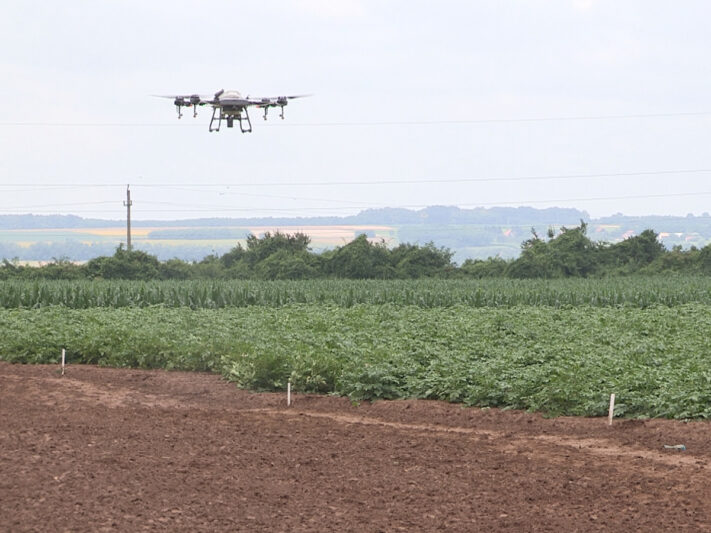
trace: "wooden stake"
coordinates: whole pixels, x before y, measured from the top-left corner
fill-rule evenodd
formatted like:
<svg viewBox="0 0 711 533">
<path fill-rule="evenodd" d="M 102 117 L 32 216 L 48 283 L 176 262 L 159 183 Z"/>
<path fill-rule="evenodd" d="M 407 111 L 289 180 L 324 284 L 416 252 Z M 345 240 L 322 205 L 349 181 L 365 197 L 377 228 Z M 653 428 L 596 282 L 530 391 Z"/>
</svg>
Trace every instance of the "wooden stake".
<svg viewBox="0 0 711 533">
<path fill-rule="evenodd" d="M 288 408 L 291 404 L 291 385 L 290 381 L 288 381 L 287 388 L 287 406 Z"/>
<path fill-rule="evenodd" d="M 612 422 L 614 414 L 615 395 L 613 392 L 610 397 L 610 401 L 608 419 L 608 424 L 612 426 Z"/>
<path fill-rule="evenodd" d="M 62 352 L 61 369 L 61 375 L 64 375 L 65 373 L 65 350 L 63 347 Z"/>
</svg>

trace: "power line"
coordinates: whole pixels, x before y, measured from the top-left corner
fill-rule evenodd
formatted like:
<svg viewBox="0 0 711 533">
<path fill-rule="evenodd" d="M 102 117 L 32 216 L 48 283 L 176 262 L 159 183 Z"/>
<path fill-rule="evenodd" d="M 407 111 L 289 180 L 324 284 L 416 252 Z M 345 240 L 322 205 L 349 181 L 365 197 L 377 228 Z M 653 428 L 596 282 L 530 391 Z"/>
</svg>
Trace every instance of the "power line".
<svg viewBox="0 0 711 533">
<path fill-rule="evenodd" d="M 574 121 L 591 121 L 666 118 L 703 116 L 711 115 L 711 111 L 692 111 L 694 112 L 621 114 L 601 115 L 526 117 L 479 119 L 459 119 L 396 121 L 352 121 L 306 122 L 299 123 L 287 122 L 278 122 L 266 123 L 261 127 L 363 127 L 386 126 L 415 126 L 488 124 L 503 123 L 567 122 Z M 188 124 L 172 122 L 59 122 L 34 121 L 5 121 L 0 123 L 0 127 L 184 127 L 205 127 L 204 123 L 198 122 Z"/>
<path fill-rule="evenodd" d="M 506 201 L 467 203 L 457 203 L 457 207 L 474 207 L 517 205 L 538 204 L 556 204 L 572 202 L 584 202 L 641 199 L 699 196 L 711 195 L 711 191 L 695 192 L 614 196 L 598 197 L 584 197 L 560 199 L 530 200 Z M 146 211 L 150 213 L 170 213 L 177 212 L 182 213 L 189 212 L 193 213 L 236 212 L 248 212 L 252 211 L 263 212 L 275 212 L 282 213 L 286 212 L 339 211 L 370 208 L 370 206 L 334 207 L 301 207 L 279 208 L 231 207 L 213 205 L 198 209 L 187 209 L 183 207 L 172 209 L 151 209 Z M 391 206 L 391 208 L 408 208 L 413 209 L 431 207 L 431 204 L 404 204 Z M 95 210 L 81 210 L 72 212 L 89 213 L 106 212 Z M 151 204 L 150 200 L 141 204 Z M 171 204 L 166 201 L 161 204 Z"/>
<path fill-rule="evenodd" d="M 349 200 L 329 198 L 323 198 L 303 197 L 291 195 L 256 194 L 255 193 L 235 192 L 226 192 L 208 191 L 189 187 L 167 186 L 161 189 L 164 190 L 202 193 L 209 192 L 213 194 L 217 193 L 221 196 L 233 196 L 246 197 L 269 198 L 295 200 L 299 200 L 319 202 L 339 203 L 344 204 L 360 205 L 363 202 L 356 202 Z M 381 204 L 372 204 L 375 205 L 383 205 Z"/>
<path fill-rule="evenodd" d="M 248 194 L 234 193 L 230 195 L 260 198 L 273 198 L 303 201 L 347 204 L 343 207 L 353 206 L 360 209 L 379 207 L 387 207 L 387 204 L 377 203 L 369 203 L 364 206 L 364 202 L 360 202 L 337 199 L 296 197 L 291 196 Z M 12 207 L 3 209 L 18 211 L 31 210 L 47 208 L 65 208 L 74 206 L 115 205 L 117 201 L 96 201 L 92 202 L 83 202 L 61 203 L 34 205 L 13 205 Z M 220 209 L 219 205 L 212 204 L 208 205 L 191 203 L 181 203 L 161 201 L 142 200 L 140 205 L 163 205 L 177 207 L 188 207 L 186 208 L 202 207 L 208 210 Z"/>
<path fill-rule="evenodd" d="M 343 208 L 355 207 L 359 208 L 372 207 L 387 207 L 387 204 L 378 203 L 351 201 L 339 199 L 315 198 L 272 195 L 267 194 L 263 195 L 259 194 L 249 194 L 233 193 L 232 196 L 255 198 L 272 198 L 298 201 L 317 202 L 321 202 L 343 204 Z M 164 205 L 178 207 L 204 207 L 208 209 L 216 208 L 216 204 L 204 205 L 200 205 L 193 202 L 189 204 L 163 201 L 154 201 L 149 200 L 140 202 L 143 204 L 156 205 Z"/>
<path fill-rule="evenodd" d="M 135 123 L 126 122 L 122 123 L 118 122 L 49 122 L 18 121 L 14 122 L 0 122 L 0 127 L 187 127 L 196 126 L 199 124 L 161 123 L 143 123 L 133 122 Z"/>
<path fill-rule="evenodd" d="M 230 182 L 208 183 L 203 182 L 183 183 L 172 182 L 160 183 L 151 182 L 134 184 L 134 188 L 165 188 L 174 187 L 207 188 L 267 187 L 282 186 L 330 186 L 357 185 L 382 185 L 405 184 L 440 183 L 493 182 L 505 182 L 547 180 L 570 180 L 600 178 L 651 176 L 660 175 L 711 173 L 711 168 L 700 168 L 698 169 L 684 169 L 596 173 L 541 175 L 484 177 L 463 177 L 451 178 L 433 177 L 417 179 L 405 179 L 389 178 L 374 180 L 346 181 L 300 181 L 296 179 L 292 181 L 264 181 L 248 183 L 234 183 Z M 83 188 L 96 188 L 123 187 L 125 183 L 100 183 L 96 184 L 82 183 L 40 183 L 30 184 L 26 183 L 3 183 L 0 187 L 10 187 Z"/>
<path fill-rule="evenodd" d="M 711 115 L 710 111 L 701 111 L 699 112 L 665 113 L 641 114 L 602 115 L 592 116 L 555 116 L 545 117 L 477 119 L 414 121 L 382 121 L 360 122 L 334 122 L 312 123 L 283 123 L 271 124 L 272 127 L 324 127 L 381 126 L 439 125 L 456 125 L 502 123 L 513 123 L 585 121 L 629 119 L 664 118 Z"/>
<path fill-rule="evenodd" d="M 607 201 L 613 200 L 644 199 L 676 197 L 701 196 L 711 195 L 711 191 L 704 191 L 700 192 L 672 193 L 616 196 L 598 197 L 584 197 L 560 199 L 532 200 L 504 201 L 488 202 L 466 203 L 457 203 L 456 205 L 463 207 L 534 204 L 570 202 Z M 305 207 L 283 208 L 224 208 L 217 205 L 204 208 L 208 211 L 213 211 L 217 209 L 225 211 L 247 211 L 251 210 L 266 211 L 278 211 L 293 210 L 300 211 L 349 209 L 370 209 L 373 205 L 368 205 L 341 207 Z M 394 208 L 422 208 L 431 207 L 433 204 L 403 204 L 390 207 Z M 203 209 L 186 209 L 182 208 L 173 210 L 168 209 L 167 212 L 178 211 L 188 211 L 203 212 Z M 162 203 L 169 204 L 167 201 Z"/>
<path fill-rule="evenodd" d="M 62 203 L 46 204 L 26 206 L 13 206 L 13 209 L 31 209 L 54 208 L 60 207 L 83 206 L 95 205 L 108 204 L 115 204 L 115 201 L 95 201 L 93 202 L 82 202 Z"/>
<path fill-rule="evenodd" d="M 600 197 L 591 197 L 543 200 L 530 200 L 508 201 L 465 203 L 456 203 L 461 207 L 467 207 L 545 203 L 567 202 L 578 201 L 601 201 L 635 199 L 644 199 L 711 195 L 711 190 L 702 192 L 672 193 Z M 258 210 L 263 211 L 272 210 L 276 211 L 293 210 L 306 210 L 363 209 L 392 207 L 393 208 L 422 208 L 431 207 L 433 204 L 404 204 L 393 206 L 378 204 L 367 204 L 362 202 L 358 205 L 335 207 L 305 207 L 266 209 L 244 208 L 224 208 L 218 205 L 206 205 L 198 206 L 209 211 L 220 209 L 225 210 Z M 154 202 L 148 201 L 143 203 L 149 205 L 157 204 L 180 207 L 182 211 L 201 211 L 204 209 L 190 209 L 196 204 L 185 204 L 166 202 Z M 329 201 L 304 198 L 300 200 L 323 201 Z"/>
<path fill-rule="evenodd" d="M 595 178 L 620 177 L 655 175 L 706 173 L 711 172 L 711 168 L 707 169 L 694 169 L 672 170 L 601 173 L 553 175 L 510 176 L 492 177 L 429 178 L 415 179 L 395 179 L 391 178 L 365 181 L 343 181 L 339 182 L 327 181 L 314 181 L 266 182 L 238 184 L 226 183 L 204 184 L 191 184 L 187 186 L 218 187 L 289 186 L 331 186 L 354 185 L 381 185 L 404 184 L 439 183 L 493 182 L 549 180 L 569 180 Z M 148 183 L 141 186 L 148 187 L 161 187 L 164 185 Z"/>
</svg>

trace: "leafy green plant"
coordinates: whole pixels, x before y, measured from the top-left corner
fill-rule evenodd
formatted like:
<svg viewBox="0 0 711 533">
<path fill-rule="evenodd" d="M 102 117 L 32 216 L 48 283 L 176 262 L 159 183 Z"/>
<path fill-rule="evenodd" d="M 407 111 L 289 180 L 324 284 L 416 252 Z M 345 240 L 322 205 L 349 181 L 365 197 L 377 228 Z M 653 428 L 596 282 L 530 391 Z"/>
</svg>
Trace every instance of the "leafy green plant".
<svg viewBox="0 0 711 533">
<path fill-rule="evenodd" d="M 216 371 L 243 387 L 259 390 L 283 390 L 290 379 L 297 391 L 342 394 L 356 401 L 384 398 L 431 398 L 482 406 L 535 410 L 551 414 L 603 416 L 611 393 L 618 395 L 617 414 L 630 417 L 708 418 L 711 414 L 711 308 L 701 282 L 694 301 L 687 289 L 660 281 L 642 287 L 632 283 L 612 299 L 620 304 L 583 303 L 592 295 L 614 290 L 614 286 L 552 284 L 537 294 L 531 285 L 488 285 L 469 288 L 466 284 L 377 282 L 321 284 L 228 285 L 224 294 L 220 284 L 189 285 L 190 290 L 179 284 L 101 284 L 86 290 L 91 301 L 114 302 L 117 306 L 72 307 L 46 304 L 0 308 L 0 360 L 57 364 L 61 350 L 66 347 L 69 363 Z M 72 285 L 25 285 L 30 301 L 49 298 L 54 291 L 75 302 L 81 298 Z M 476 299 L 494 302 L 488 306 L 471 305 L 465 301 L 467 289 Z M 238 306 L 223 305 L 232 296 L 253 304 Z M 572 300 L 575 286 L 579 288 L 574 304 L 544 304 L 549 301 Z M 168 295 L 173 304 L 149 304 Z M 348 306 L 338 302 L 347 297 Z"/>
</svg>

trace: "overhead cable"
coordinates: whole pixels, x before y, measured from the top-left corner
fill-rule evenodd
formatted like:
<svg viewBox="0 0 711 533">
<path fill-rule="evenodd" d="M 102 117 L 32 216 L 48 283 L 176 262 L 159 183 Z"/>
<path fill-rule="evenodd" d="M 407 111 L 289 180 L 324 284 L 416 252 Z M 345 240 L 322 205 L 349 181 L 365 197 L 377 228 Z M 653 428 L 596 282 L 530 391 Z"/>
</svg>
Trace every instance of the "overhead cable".
<svg viewBox="0 0 711 533">
<path fill-rule="evenodd" d="M 417 179 L 405 179 L 391 178 L 351 181 L 303 181 L 296 177 L 289 181 L 265 181 L 241 183 L 237 182 L 190 182 L 182 183 L 174 181 L 158 182 L 131 183 L 131 187 L 136 188 L 144 187 L 149 188 L 183 187 L 196 188 L 224 188 L 251 187 L 296 186 L 335 186 L 339 187 L 345 185 L 382 185 L 405 184 L 440 183 L 496 182 L 551 180 L 570 180 L 600 178 L 687 174 L 694 174 L 711 173 L 711 168 L 699 168 L 695 169 L 677 169 L 600 173 L 558 174 L 550 174 L 519 176 L 458 177 L 428 177 Z M 48 182 L 34 183 L 22 182 L 0 183 L 0 187 L 93 188 L 118 187 L 125 187 L 127 179 L 121 182 L 105 183 L 57 183 Z"/>
<path fill-rule="evenodd" d="M 341 121 L 290 123 L 274 122 L 264 124 L 263 127 L 356 127 L 401 126 L 465 125 L 472 124 L 552 122 L 591 121 L 688 117 L 711 115 L 711 111 L 693 111 L 691 112 L 648 113 L 596 115 L 528 117 L 473 119 L 412 120 L 390 121 Z M 198 122 L 188 124 L 173 122 L 73 122 L 59 121 L 55 122 L 41 121 L 0 121 L 0 127 L 204 127 L 204 123 Z"/>
</svg>

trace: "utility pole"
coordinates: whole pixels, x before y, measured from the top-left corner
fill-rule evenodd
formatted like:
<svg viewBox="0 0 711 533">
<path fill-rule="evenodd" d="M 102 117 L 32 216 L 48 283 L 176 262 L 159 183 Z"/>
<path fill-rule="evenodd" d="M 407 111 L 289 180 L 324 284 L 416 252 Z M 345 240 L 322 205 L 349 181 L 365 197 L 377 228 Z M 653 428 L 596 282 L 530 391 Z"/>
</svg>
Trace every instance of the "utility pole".
<svg viewBox="0 0 711 533">
<path fill-rule="evenodd" d="M 131 241 L 131 207 L 132 203 L 130 195 L 130 185 L 127 185 L 127 198 L 124 202 L 124 206 L 126 206 L 127 210 L 127 251 L 131 251 L 132 246 Z"/>
</svg>

